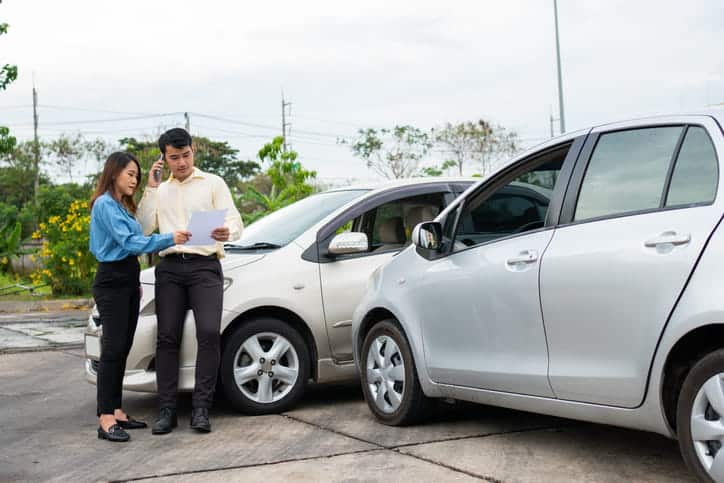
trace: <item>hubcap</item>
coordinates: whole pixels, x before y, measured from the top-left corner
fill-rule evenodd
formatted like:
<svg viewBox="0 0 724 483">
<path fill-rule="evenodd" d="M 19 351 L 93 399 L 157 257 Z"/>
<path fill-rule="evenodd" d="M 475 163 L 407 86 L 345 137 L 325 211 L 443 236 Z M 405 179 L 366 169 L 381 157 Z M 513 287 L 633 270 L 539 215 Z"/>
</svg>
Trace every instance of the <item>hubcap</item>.
<svg viewBox="0 0 724 483">
<path fill-rule="evenodd" d="M 404 361 L 399 348 L 392 338 L 383 335 L 376 338 L 368 349 L 366 364 L 366 375 L 368 387 L 377 408 L 386 413 L 391 413 L 398 409 L 402 401 L 404 391 L 405 375 Z"/>
<path fill-rule="evenodd" d="M 234 379 L 239 390 L 248 398 L 257 403 L 274 403 L 285 397 L 296 383 L 299 375 L 299 359 L 296 351 L 290 342 L 284 336 L 271 332 L 265 332 L 252 335 L 239 348 L 234 358 Z"/>
<path fill-rule="evenodd" d="M 723 372 L 711 377 L 699 390 L 695 398 L 692 409 L 690 421 L 691 433 L 695 451 L 701 464 L 715 481 L 724 481 L 724 453 L 721 449 L 724 442 L 724 421 L 722 417 L 724 413 L 724 387 L 722 383 Z"/>
</svg>

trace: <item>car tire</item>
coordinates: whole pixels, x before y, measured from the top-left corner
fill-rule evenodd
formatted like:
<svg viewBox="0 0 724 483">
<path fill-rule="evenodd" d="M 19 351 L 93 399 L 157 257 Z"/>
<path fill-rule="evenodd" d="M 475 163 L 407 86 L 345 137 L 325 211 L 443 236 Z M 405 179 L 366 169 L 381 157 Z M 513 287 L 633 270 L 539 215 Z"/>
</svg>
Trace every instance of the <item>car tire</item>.
<svg viewBox="0 0 724 483">
<path fill-rule="evenodd" d="M 724 350 L 717 350 L 701 358 L 691 369 L 682 386 L 677 405 L 677 427 L 680 450 L 688 467 L 700 481 L 719 482 L 724 481 L 724 447 L 720 441 L 724 436 L 724 431 L 718 431 L 720 438 L 707 440 L 705 436 L 710 429 L 713 437 L 717 431 L 717 426 L 724 424 Z M 717 465 L 721 470 L 714 475 L 711 471 L 713 461 L 712 454 L 721 458 Z"/>
<path fill-rule="evenodd" d="M 407 339 L 397 321 L 389 319 L 380 322 L 373 326 L 364 339 L 360 356 L 360 370 L 363 393 L 369 407 L 378 420 L 386 425 L 399 426 L 409 425 L 420 421 L 429 411 L 431 400 L 425 396 L 420 385 L 413 356 Z"/>
<path fill-rule="evenodd" d="M 269 317 L 260 317 L 245 323 L 232 331 L 224 342 L 220 372 L 222 385 L 226 398 L 237 411 L 252 415 L 271 414 L 283 412 L 293 406 L 303 395 L 310 371 L 310 357 L 308 348 L 301 334 L 293 327 L 281 320 Z"/>
</svg>

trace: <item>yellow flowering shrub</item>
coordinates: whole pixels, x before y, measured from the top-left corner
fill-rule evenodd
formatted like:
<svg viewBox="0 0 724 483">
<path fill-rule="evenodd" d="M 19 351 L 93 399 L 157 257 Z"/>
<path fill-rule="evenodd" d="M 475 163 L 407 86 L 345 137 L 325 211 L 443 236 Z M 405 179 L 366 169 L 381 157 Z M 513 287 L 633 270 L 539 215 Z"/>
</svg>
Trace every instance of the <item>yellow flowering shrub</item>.
<svg viewBox="0 0 724 483">
<path fill-rule="evenodd" d="M 44 223 L 39 224 L 39 230 L 31 235 L 35 239 L 44 239 L 43 244 L 37 255 L 43 263 L 43 268 L 31 274 L 32 281 L 36 284 L 44 282 L 50 284 L 53 295 L 85 295 L 90 293 L 92 283 L 96 267 L 96 260 L 89 250 L 89 233 L 90 215 L 87 201 L 77 200 L 72 202 L 64 216 L 52 216 Z"/>
</svg>

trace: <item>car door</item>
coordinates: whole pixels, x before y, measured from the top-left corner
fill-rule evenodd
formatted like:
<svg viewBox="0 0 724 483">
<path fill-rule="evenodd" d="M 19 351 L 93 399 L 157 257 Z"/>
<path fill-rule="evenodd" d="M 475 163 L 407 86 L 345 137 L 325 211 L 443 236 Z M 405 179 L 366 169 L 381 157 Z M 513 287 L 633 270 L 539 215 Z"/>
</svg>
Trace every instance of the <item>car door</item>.
<svg viewBox="0 0 724 483">
<path fill-rule="evenodd" d="M 432 379 L 438 383 L 543 396 L 553 395 L 547 377 L 548 355 L 540 308 L 538 284 L 539 261 L 553 235 L 552 215 L 560 205 L 575 157 L 583 142 L 579 140 L 547 149 L 518 163 L 513 171 L 506 171 L 467 196 L 456 211 L 448 214 L 443 229 L 447 255 L 429 262 L 424 272 L 414 276 L 415 289 L 414 302 L 420 309 L 426 366 Z"/>
<path fill-rule="evenodd" d="M 366 253 L 333 256 L 325 253 L 325 242 L 320 242 L 320 277 L 326 327 L 333 356 L 337 361 L 352 361 L 351 319 L 353 311 L 362 297 L 368 278 L 374 270 L 391 259 L 396 254 L 410 243 L 410 234 L 416 223 L 432 220 L 452 198 L 450 187 L 442 182 L 420 188 L 400 189 L 367 203 L 363 212 L 354 211 L 337 221 L 333 228 L 333 234 L 345 231 L 365 232 L 371 245 Z M 327 246 L 332 237 L 327 236 Z"/>
<path fill-rule="evenodd" d="M 719 173 L 717 157 L 722 155 L 722 134 L 717 124 L 710 117 L 667 118 L 653 124 L 624 123 L 595 129 L 589 137 L 567 193 L 558 228 L 541 264 L 541 300 L 550 354 L 549 379 L 558 398 L 626 407 L 637 407 L 644 398 L 651 361 L 662 330 L 708 238 L 723 212 L 722 200 L 716 198 Z"/>
</svg>

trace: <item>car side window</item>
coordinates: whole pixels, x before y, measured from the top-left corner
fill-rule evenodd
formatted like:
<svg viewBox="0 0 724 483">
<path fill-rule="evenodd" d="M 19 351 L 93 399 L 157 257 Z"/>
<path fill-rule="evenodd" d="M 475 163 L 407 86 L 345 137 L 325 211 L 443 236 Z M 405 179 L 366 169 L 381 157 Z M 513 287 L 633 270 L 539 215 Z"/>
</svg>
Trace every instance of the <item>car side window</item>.
<svg viewBox="0 0 724 483">
<path fill-rule="evenodd" d="M 458 221 L 455 233 L 453 251 L 504 237 L 544 227 L 549 203 L 565 157 L 565 150 L 556 158 L 534 167 L 510 180 L 492 193 L 482 194 L 471 199 L 464 207 Z M 443 243 L 445 240 L 445 234 L 451 217 L 449 215 L 443 233 Z"/>
<path fill-rule="evenodd" d="M 666 201 L 666 206 L 672 206 L 702 203 L 711 203 L 715 200 L 718 181 L 718 163 L 715 149 L 710 138 L 703 127 L 696 126 L 690 126 L 687 131 L 675 164 Z"/>
<path fill-rule="evenodd" d="M 645 128 L 607 133 L 600 136 L 591 157 L 583 179 L 574 215 L 576 221 L 653 209 L 660 207 L 669 167 L 684 126 L 667 126 L 665 127 Z"/>
<path fill-rule="evenodd" d="M 411 233 L 415 226 L 423 221 L 429 221 L 435 218 L 444 207 L 444 193 L 432 193 L 404 198 L 391 201 L 371 209 L 354 219 L 345 221 L 337 228 L 336 232 L 352 231 L 366 233 L 370 247 L 368 253 L 375 253 L 402 249 L 411 242 Z"/>
</svg>

